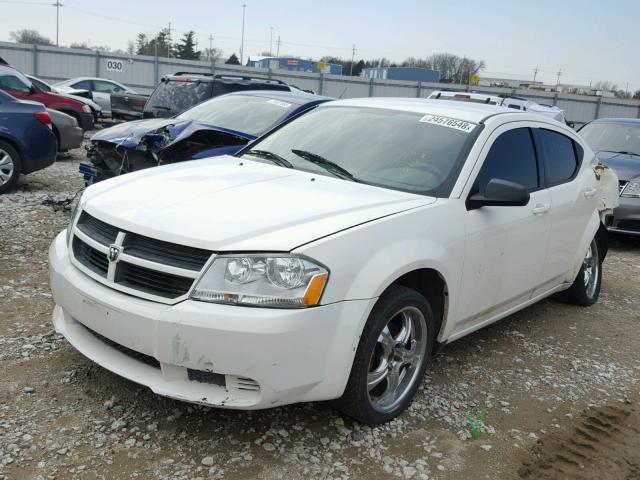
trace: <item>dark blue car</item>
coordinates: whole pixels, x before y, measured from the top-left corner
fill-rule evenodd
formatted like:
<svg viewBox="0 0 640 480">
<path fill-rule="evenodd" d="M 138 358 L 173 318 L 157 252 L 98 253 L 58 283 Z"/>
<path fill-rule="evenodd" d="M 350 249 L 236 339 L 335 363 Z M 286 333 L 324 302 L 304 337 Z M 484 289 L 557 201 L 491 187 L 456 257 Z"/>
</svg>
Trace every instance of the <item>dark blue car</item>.
<svg viewBox="0 0 640 480">
<path fill-rule="evenodd" d="M 51 119 L 43 104 L 35 102 L 19 100 L 0 90 L 0 194 L 4 193 L 14 187 L 20 174 L 27 174 L 47 167 L 55 162 L 56 156 L 56 139 L 51 126 Z"/>
<path fill-rule="evenodd" d="M 599 161 L 613 169 L 619 178 L 620 186 L 620 204 L 612 214 L 605 219 L 607 230 L 630 235 L 640 235 L 640 119 L 618 118 L 596 120 L 585 125 L 579 132 L 595 153 Z"/>
<path fill-rule="evenodd" d="M 80 168 L 88 184 L 125 173 L 159 165 L 234 153 L 262 134 L 285 121 L 331 99 L 327 97 L 297 92 L 273 91 L 243 91 L 217 97 L 199 104 L 173 118 L 139 120 L 120 124 L 101 131 L 93 136 L 87 153 L 92 165 L 82 164 Z"/>
</svg>

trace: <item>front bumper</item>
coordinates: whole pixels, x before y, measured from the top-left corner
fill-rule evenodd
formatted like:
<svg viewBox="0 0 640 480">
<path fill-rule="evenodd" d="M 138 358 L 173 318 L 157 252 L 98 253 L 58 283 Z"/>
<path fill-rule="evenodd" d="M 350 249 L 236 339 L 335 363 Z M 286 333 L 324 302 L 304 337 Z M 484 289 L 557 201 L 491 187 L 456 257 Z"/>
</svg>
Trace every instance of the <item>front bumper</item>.
<svg viewBox="0 0 640 480">
<path fill-rule="evenodd" d="M 291 310 L 241 307 L 206 303 L 189 300 L 170 306 L 144 300 L 115 291 L 96 282 L 71 265 L 63 231 L 54 241 L 50 249 L 50 279 L 55 305 L 53 316 L 54 327 L 78 350 L 92 360 L 117 374 L 148 387 L 158 394 L 186 401 L 227 408 L 258 409 L 299 402 L 325 400 L 340 397 L 346 385 L 362 325 L 376 299 L 341 302 L 309 309 Z"/>
<path fill-rule="evenodd" d="M 59 149 L 64 151 L 70 149 L 79 148 L 82 144 L 84 133 L 82 128 L 78 126 L 69 127 L 60 132 L 60 136 L 61 134 Z"/>
<path fill-rule="evenodd" d="M 618 207 L 614 209 L 613 214 L 606 217 L 605 222 L 608 231 L 613 232 L 630 235 L 640 235 L 640 198 L 620 197 L 620 202 Z"/>
<path fill-rule="evenodd" d="M 78 120 L 78 124 L 84 131 L 93 129 L 94 125 L 94 116 L 92 112 L 80 112 L 77 117 Z"/>
</svg>

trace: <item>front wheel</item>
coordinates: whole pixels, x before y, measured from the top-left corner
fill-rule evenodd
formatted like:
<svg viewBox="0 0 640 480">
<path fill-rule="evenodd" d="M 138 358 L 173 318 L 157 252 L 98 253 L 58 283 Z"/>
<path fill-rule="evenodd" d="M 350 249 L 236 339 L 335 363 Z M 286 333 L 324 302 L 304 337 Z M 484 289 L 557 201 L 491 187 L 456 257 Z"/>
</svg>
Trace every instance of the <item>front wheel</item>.
<svg viewBox="0 0 640 480">
<path fill-rule="evenodd" d="M 567 290 L 560 293 L 557 297 L 562 301 L 572 304 L 582 306 L 592 306 L 598 299 L 601 287 L 602 277 L 602 261 L 598 244 L 597 238 L 594 238 L 591 243 L 586 253 L 580 270 L 572 286 Z"/>
<path fill-rule="evenodd" d="M 335 402 L 336 407 L 344 413 L 365 424 L 375 425 L 387 422 L 396 417 L 408 407 L 421 381 L 432 354 L 433 341 L 435 333 L 433 313 L 427 300 L 417 292 L 409 288 L 393 285 L 382 295 L 372 310 L 361 337 L 345 392 L 342 397 Z"/>
</svg>

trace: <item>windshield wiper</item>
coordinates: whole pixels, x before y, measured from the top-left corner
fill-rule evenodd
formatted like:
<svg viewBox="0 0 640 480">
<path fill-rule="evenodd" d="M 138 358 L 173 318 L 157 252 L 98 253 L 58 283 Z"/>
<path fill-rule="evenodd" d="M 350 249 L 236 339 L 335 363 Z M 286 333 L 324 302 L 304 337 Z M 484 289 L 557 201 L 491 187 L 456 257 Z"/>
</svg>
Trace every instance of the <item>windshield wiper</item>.
<svg viewBox="0 0 640 480">
<path fill-rule="evenodd" d="M 251 155 L 271 161 L 275 164 L 287 168 L 293 168 L 293 165 L 289 161 L 278 155 L 272 152 L 264 150 L 252 150 L 245 152 L 245 154 Z"/>
<path fill-rule="evenodd" d="M 155 109 L 168 110 L 166 111 L 173 110 L 170 107 L 159 105 L 155 105 L 149 108 Z"/>
<path fill-rule="evenodd" d="M 353 174 L 339 165 L 317 154 L 303 150 L 296 149 L 292 149 L 291 152 L 312 163 L 321 167 L 327 171 L 341 178 L 356 182 L 358 181 Z"/>
</svg>

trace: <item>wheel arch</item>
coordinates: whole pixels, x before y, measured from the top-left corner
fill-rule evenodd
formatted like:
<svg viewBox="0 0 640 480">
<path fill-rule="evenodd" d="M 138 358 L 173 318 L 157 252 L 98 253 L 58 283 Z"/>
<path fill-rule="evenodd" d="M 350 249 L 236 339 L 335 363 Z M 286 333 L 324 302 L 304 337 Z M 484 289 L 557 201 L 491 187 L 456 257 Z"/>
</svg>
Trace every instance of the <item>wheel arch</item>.
<svg viewBox="0 0 640 480">
<path fill-rule="evenodd" d="M 16 150 L 20 157 L 21 169 L 21 173 L 24 173 L 24 164 L 23 160 L 25 157 L 25 152 L 19 142 L 12 138 L 5 135 L 0 135 L 0 141 L 7 143 Z"/>
<path fill-rule="evenodd" d="M 426 298 L 430 304 L 434 315 L 435 323 L 434 352 L 438 352 L 443 345 L 437 340 L 446 321 L 449 310 L 449 287 L 445 276 L 440 270 L 430 267 L 421 267 L 406 272 L 392 280 L 384 289 L 382 293 L 386 292 L 392 285 L 400 285 L 416 291 Z"/>
</svg>

